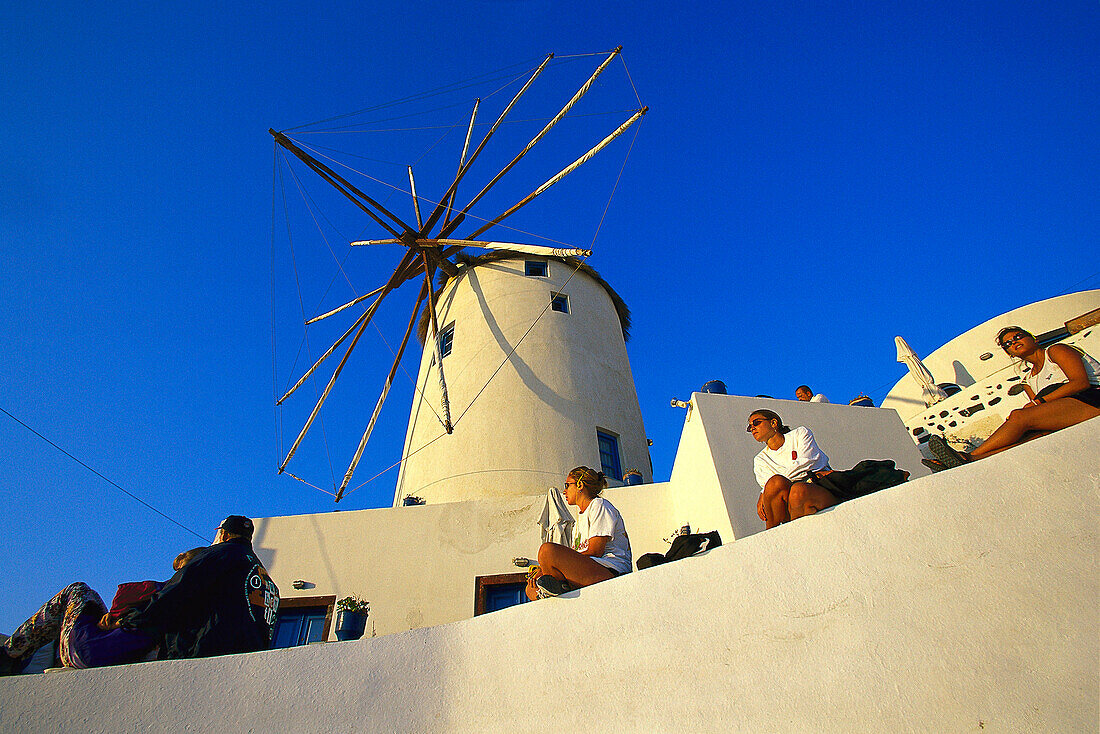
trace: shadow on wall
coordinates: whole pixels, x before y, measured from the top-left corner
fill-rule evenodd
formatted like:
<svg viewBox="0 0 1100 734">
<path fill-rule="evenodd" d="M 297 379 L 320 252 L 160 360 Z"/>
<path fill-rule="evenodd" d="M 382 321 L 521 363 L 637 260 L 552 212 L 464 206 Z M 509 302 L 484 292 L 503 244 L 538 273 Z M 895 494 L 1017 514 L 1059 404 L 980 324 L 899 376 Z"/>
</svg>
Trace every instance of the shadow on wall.
<svg viewBox="0 0 1100 734">
<path fill-rule="evenodd" d="M 337 588 L 337 577 L 324 540 L 323 534 L 316 517 L 310 517 L 309 522 L 318 552 L 324 571 L 328 588 Z M 256 527 L 253 539 L 253 548 L 263 564 L 269 569 L 274 568 L 277 552 L 275 548 L 266 547 L 262 545 L 267 533 L 267 528 L 270 518 L 256 520 Z M 312 579 L 308 588 L 314 588 L 317 581 Z M 291 587 L 284 588 L 280 586 L 280 591 L 285 594 Z M 291 583 L 284 579 L 285 584 Z M 300 549 L 304 544 L 299 545 Z"/>
<path fill-rule="evenodd" d="M 569 416 L 575 407 L 574 402 L 555 392 L 544 382 L 538 379 L 532 370 L 523 359 L 518 356 L 518 349 L 507 359 L 525 385 L 548 406 L 561 415 Z M 478 303 L 486 323 L 499 347 L 505 353 L 509 353 L 512 349 L 488 306 L 477 278 L 476 269 L 467 269 L 471 289 L 477 297 Z"/>
</svg>

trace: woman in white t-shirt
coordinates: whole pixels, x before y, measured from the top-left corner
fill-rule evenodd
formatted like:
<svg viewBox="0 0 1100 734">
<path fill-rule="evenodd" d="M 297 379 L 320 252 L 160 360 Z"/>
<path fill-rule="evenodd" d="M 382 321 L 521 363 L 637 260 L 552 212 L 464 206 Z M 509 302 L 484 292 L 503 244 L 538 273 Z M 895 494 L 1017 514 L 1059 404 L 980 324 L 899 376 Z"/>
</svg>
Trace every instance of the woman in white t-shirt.
<svg viewBox="0 0 1100 734">
<path fill-rule="evenodd" d="M 770 410 L 757 410 L 750 415 L 747 430 L 756 440 L 766 445 L 754 459 L 754 473 L 762 489 L 758 503 L 758 514 L 768 530 L 775 526 L 837 504 L 838 499 L 822 487 L 812 484 L 811 473 L 825 474 L 831 471 L 828 457 L 818 447 L 811 431 L 802 426 L 792 429 L 784 425 L 779 415 Z"/>
<path fill-rule="evenodd" d="M 977 448 L 968 453 L 958 452 L 951 448 L 941 436 L 934 435 L 929 438 L 929 449 L 944 469 L 994 454 L 1033 438 L 1100 416 L 1100 362 L 1077 348 L 1063 344 L 1054 344 L 1044 349 L 1030 332 L 1017 326 L 1002 328 L 996 338 L 997 344 L 1012 358 L 1018 361 L 1024 377 L 1023 387 L 1030 400 L 1024 407 L 1012 411 L 1004 423 Z"/>
<path fill-rule="evenodd" d="M 599 496 L 607 485 L 606 476 L 583 465 L 572 470 L 565 478 L 564 494 L 567 504 L 578 507 L 579 517 L 575 527 L 573 548 L 554 543 L 543 543 L 538 554 L 540 576 L 529 583 L 527 594 L 530 599 L 546 596 L 556 596 L 576 588 L 587 586 L 630 572 L 632 560 L 629 540 L 621 514 L 610 502 Z"/>
</svg>

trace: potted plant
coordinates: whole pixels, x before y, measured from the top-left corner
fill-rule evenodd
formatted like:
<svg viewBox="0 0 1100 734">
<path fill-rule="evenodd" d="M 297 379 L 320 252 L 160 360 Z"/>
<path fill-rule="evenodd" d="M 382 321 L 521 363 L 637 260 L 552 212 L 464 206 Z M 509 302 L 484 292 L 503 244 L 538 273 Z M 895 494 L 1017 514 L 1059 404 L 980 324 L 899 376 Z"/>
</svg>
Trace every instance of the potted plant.
<svg viewBox="0 0 1100 734">
<path fill-rule="evenodd" d="M 336 604 L 337 611 L 335 633 L 338 640 L 342 641 L 359 639 L 363 636 L 367 619 L 369 614 L 369 602 L 355 596 L 348 596 L 338 600 Z"/>
</svg>

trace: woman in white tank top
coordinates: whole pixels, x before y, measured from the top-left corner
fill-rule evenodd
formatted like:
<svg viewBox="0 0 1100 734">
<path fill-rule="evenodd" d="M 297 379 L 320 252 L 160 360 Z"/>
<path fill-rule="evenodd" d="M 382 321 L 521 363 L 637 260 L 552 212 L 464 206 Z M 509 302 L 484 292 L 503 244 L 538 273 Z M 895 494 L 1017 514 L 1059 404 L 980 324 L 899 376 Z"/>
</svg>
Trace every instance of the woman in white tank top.
<svg viewBox="0 0 1100 734">
<path fill-rule="evenodd" d="M 1011 357 L 1021 360 L 1028 369 L 1024 376 L 1024 390 L 1031 400 L 1022 408 L 1012 411 L 1006 421 L 980 446 L 967 454 L 953 451 L 941 437 L 933 435 L 929 442 L 929 449 L 946 468 L 994 454 L 1033 438 L 1100 416 L 1100 363 L 1079 349 L 1063 344 L 1055 344 L 1045 349 L 1040 347 L 1031 333 L 1017 326 L 1003 328 L 997 335 L 997 343 Z"/>
</svg>

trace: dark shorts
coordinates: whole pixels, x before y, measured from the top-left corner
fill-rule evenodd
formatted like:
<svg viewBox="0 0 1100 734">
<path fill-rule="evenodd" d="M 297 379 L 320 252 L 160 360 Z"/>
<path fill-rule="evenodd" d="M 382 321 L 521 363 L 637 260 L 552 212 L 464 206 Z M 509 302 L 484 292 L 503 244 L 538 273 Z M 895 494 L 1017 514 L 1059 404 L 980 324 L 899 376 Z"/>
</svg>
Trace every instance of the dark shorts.
<svg viewBox="0 0 1100 734">
<path fill-rule="evenodd" d="M 1088 388 L 1074 395 L 1068 397 L 1082 402 L 1095 408 L 1100 408 L 1100 387 L 1090 385 Z"/>
</svg>

